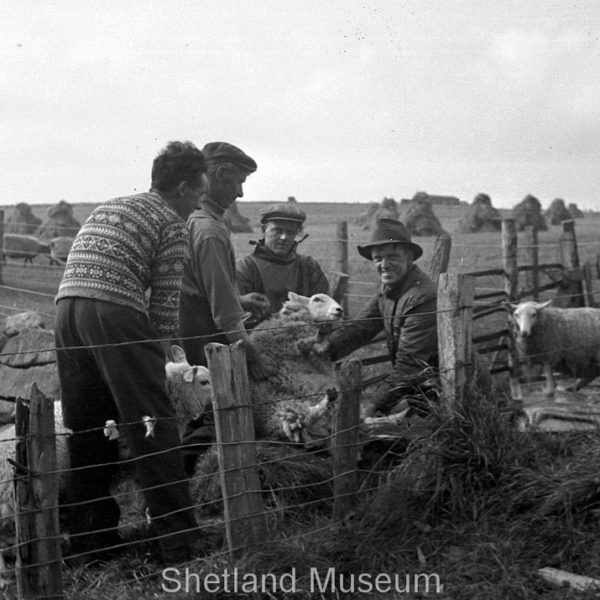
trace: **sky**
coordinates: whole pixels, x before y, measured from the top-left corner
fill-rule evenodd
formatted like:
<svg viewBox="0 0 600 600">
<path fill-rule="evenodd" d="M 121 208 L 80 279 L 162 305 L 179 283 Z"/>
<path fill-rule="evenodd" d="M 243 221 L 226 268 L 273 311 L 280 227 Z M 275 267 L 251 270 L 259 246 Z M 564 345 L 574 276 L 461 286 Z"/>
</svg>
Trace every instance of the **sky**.
<svg viewBox="0 0 600 600">
<path fill-rule="evenodd" d="M 0 151 L 0 204 L 71 202 L 95 202 L 148 189 L 152 159 L 169 140 L 191 140 L 200 147 L 210 141 L 227 141 L 240 147 L 256 160 L 259 169 L 246 181 L 244 201 L 284 201 L 292 195 L 300 202 L 379 202 L 383 197 L 412 198 L 417 191 L 456 196 L 470 203 L 479 191 L 489 194 L 495 207 L 511 207 L 531 192 L 545 207 L 557 196 L 584 209 L 600 209 L 600 1 L 534 0 L 361 0 L 79 0 L 24 0 L 0 4 L 0 118 L 3 142 Z"/>
</svg>

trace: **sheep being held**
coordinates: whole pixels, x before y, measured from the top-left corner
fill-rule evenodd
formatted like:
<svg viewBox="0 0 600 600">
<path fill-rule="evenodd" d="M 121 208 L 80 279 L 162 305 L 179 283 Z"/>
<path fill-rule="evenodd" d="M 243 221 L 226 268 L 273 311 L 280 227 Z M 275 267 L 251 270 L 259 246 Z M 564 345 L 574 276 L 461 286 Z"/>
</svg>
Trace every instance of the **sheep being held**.
<svg viewBox="0 0 600 600">
<path fill-rule="evenodd" d="M 315 361 L 301 352 L 300 345 L 308 338 L 312 340 L 321 336 L 337 321 L 343 317 L 343 308 L 334 300 L 325 294 L 318 294 L 308 297 L 289 292 L 287 300 L 277 315 L 263 322 L 253 330 L 250 337 L 261 353 L 270 359 L 278 368 L 276 373 L 265 381 L 253 382 L 251 386 L 251 396 L 254 408 L 256 432 L 258 437 L 269 439 L 280 439 L 306 443 L 325 438 L 330 434 L 329 404 L 336 396 L 333 364 L 327 361 Z M 315 403 L 315 397 L 321 398 Z"/>
<path fill-rule="evenodd" d="M 600 374 L 600 309 L 592 308 L 559 308 L 550 306 L 551 301 L 541 303 L 530 301 L 510 305 L 516 330 L 516 346 L 522 360 L 542 365 L 546 381 L 545 395 L 549 397 L 554 395 L 556 385 L 553 370 L 557 368 L 581 379 L 572 387 L 576 392 Z"/>
</svg>

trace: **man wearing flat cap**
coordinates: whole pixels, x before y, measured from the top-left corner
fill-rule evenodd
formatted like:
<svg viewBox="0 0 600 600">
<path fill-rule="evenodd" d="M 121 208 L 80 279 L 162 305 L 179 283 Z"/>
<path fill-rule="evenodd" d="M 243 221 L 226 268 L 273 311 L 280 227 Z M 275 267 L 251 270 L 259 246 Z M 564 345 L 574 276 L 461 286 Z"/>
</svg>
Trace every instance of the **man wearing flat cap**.
<svg viewBox="0 0 600 600">
<path fill-rule="evenodd" d="M 252 310 L 254 321 L 250 324 L 257 324 L 260 320 L 280 310 L 290 291 L 306 296 L 310 296 L 317 293 L 328 293 L 329 285 L 326 277 L 317 261 L 310 256 L 297 253 L 298 244 L 308 236 L 298 239 L 303 229 L 303 225 L 306 220 L 306 214 L 294 204 L 281 203 L 268 206 L 260 210 L 263 237 L 259 240 L 251 242 L 255 247 L 252 253 L 236 261 L 238 289 L 243 298 L 249 300 L 259 294 L 265 296 L 268 301 L 267 306 L 259 306 Z M 248 308 L 252 308 L 248 302 Z"/>
<path fill-rule="evenodd" d="M 380 389 L 380 396 L 373 408 L 384 413 L 390 413 L 406 393 L 413 390 L 428 377 L 427 367 L 437 367 L 437 321 L 436 317 L 437 289 L 432 280 L 414 263 L 423 253 L 422 247 L 412 241 L 404 223 L 394 219 L 379 219 L 369 243 L 358 247 L 358 252 L 365 258 L 372 261 L 380 278 L 380 289 L 367 303 L 359 315 L 341 328 L 332 332 L 324 342 L 318 343 L 312 349 L 316 354 L 325 355 L 334 360 L 342 358 L 373 339 L 380 331 L 385 330 L 392 369 Z"/>
<path fill-rule="evenodd" d="M 202 151 L 208 167 L 208 192 L 200 199 L 200 207 L 191 214 L 188 220 L 189 237 L 185 256 L 179 317 L 179 334 L 188 359 L 192 364 L 207 365 L 204 347 L 211 342 L 230 344 L 243 339 L 250 375 L 256 379 L 265 379 L 273 370 L 266 364 L 249 338 L 243 323 L 245 312 L 242 307 L 236 284 L 235 257 L 228 227 L 223 217 L 226 210 L 238 198 L 243 197 L 243 185 L 247 177 L 257 169 L 256 162 L 237 147 L 225 142 L 212 142 L 205 145 Z"/>
</svg>

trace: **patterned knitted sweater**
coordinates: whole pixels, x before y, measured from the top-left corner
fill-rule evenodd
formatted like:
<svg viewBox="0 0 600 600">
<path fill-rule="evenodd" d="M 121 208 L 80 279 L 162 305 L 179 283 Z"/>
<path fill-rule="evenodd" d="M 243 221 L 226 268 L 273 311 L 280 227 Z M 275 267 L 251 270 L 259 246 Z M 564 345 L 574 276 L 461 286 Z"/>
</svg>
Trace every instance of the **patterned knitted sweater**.
<svg viewBox="0 0 600 600">
<path fill-rule="evenodd" d="M 101 205 L 95 209 L 77 234 L 68 257 L 64 273 L 56 299 L 71 297 L 91 298 L 127 306 L 147 314 L 161 336 L 170 336 L 176 333 L 184 251 L 186 240 L 186 224 L 176 212 L 154 191 L 131 196 L 117 198 Z"/>
</svg>

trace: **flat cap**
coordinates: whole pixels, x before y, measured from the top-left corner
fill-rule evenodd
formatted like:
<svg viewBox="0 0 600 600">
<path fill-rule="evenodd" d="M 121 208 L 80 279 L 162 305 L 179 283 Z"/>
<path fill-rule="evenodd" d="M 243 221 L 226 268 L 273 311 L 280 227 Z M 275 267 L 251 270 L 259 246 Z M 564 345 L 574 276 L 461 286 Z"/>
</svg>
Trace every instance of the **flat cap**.
<svg viewBox="0 0 600 600">
<path fill-rule="evenodd" d="M 256 171 L 257 167 L 257 163 L 249 156 L 236 146 L 225 142 L 212 142 L 206 144 L 202 150 L 205 159 L 208 164 L 216 164 L 231 163 L 241 168 L 249 173 Z"/>
<path fill-rule="evenodd" d="M 263 224 L 270 220 L 274 220 L 277 219 L 291 221 L 301 224 L 306 220 L 306 214 L 293 204 L 279 203 L 260 209 L 259 213 L 261 216 L 260 222 Z"/>
</svg>

